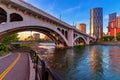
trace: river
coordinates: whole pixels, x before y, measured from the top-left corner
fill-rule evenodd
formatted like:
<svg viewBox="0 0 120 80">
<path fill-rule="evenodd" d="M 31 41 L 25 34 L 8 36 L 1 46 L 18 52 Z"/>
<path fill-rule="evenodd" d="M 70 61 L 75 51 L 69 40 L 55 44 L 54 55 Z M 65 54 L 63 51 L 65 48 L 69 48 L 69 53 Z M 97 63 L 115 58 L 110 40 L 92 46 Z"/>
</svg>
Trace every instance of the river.
<svg viewBox="0 0 120 80">
<path fill-rule="evenodd" d="M 65 49 L 54 49 L 49 50 L 49 54 L 48 52 L 47 57 L 49 59 L 49 63 L 60 75 L 61 77 L 62 75 L 63 80 L 120 80 L 120 46 L 112 46 L 96 45 L 92 45 L 90 46 L 79 46 L 71 48 Z"/>
</svg>

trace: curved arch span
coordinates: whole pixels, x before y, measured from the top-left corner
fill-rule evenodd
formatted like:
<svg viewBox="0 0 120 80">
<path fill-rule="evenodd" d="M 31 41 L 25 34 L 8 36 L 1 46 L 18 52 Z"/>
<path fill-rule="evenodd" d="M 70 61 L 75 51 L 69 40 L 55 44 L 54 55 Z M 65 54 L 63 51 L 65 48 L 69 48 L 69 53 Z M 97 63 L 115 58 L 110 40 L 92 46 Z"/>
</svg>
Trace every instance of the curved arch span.
<svg viewBox="0 0 120 80">
<path fill-rule="evenodd" d="M 35 31 L 40 32 L 46 35 L 54 41 L 55 41 L 56 44 L 64 44 L 62 45 L 67 46 L 67 44 L 63 38 L 56 32 L 48 28 L 36 26 L 26 26 L 28 27 L 25 26 L 23 27 L 19 27 L 5 31 L 1 33 L 0 32 L 0 37 L 3 37 L 8 35 L 11 34 L 23 31 Z"/>
<path fill-rule="evenodd" d="M 74 45 L 85 45 L 87 43 L 86 39 L 82 36 L 77 36 L 74 40 Z"/>
</svg>

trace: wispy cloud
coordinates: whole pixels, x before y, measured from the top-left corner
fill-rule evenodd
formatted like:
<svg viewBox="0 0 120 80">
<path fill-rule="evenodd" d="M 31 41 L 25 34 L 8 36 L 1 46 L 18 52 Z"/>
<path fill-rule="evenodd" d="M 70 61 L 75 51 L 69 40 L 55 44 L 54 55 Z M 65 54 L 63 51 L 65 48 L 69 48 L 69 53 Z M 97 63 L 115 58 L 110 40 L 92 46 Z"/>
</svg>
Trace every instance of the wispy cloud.
<svg viewBox="0 0 120 80">
<path fill-rule="evenodd" d="M 105 15 L 103 18 L 104 20 L 108 20 L 109 19 L 109 15 Z"/>
<path fill-rule="evenodd" d="M 81 8 L 81 6 L 74 6 L 76 7 L 72 7 L 65 10 L 64 12 L 72 12 Z"/>
<path fill-rule="evenodd" d="M 56 3 L 56 0 L 54 0 L 54 1 L 50 3 L 47 7 L 47 10 L 45 11 L 53 11 L 54 8 Z"/>
<path fill-rule="evenodd" d="M 54 11 L 56 4 L 56 0 L 55 0 L 48 5 L 46 10 L 45 11 L 50 14 L 56 17 L 57 17 L 57 16 Z"/>
</svg>

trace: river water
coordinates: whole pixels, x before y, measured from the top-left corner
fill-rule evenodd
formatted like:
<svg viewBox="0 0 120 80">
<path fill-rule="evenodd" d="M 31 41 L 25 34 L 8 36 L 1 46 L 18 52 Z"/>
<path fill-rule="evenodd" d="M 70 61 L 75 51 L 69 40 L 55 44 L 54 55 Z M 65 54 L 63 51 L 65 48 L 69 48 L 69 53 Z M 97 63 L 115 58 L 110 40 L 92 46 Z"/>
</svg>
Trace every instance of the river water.
<svg viewBox="0 0 120 80">
<path fill-rule="evenodd" d="M 47 57 L 49 60 L 49 62 L 53 68 L 57 71 L 60 76 L 62 76 L 63 80 L 120 80 L 120 46 L 112 46 L 96 45 L 93 45 L 89 46 L 79 46 L 67 49 L 52 49 L 48 51 L 50 52 Z"/>
</svg>

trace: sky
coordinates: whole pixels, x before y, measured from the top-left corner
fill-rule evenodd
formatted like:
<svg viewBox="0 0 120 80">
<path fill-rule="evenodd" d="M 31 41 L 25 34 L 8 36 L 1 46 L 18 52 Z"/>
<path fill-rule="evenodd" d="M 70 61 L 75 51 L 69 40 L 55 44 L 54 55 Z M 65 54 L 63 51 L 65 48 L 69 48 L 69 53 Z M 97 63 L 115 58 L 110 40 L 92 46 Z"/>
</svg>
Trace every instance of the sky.
<svg viewBox="0 0 120 80">
<path fill-rule="evenodd" d="M 90 9 L 98 7 L 102 7 L 103 9 L 103 32 L 105 32 L 106 34 L 107 30 L 108 18 L 108 14 L 116 12 L 119 16 L 120 14 L 120 0 L 25 0 L 25 1 L 42 10 L 45 12 L 46 12 L 57 18 L 58 18 L 67 23 L 71 25 L 73 25 L 73 24 L 77 26 L 78 23 L 85 23 L 86 25 L 86 30 L 87 28 L 86 32 L 89 33 L 90 27 Z"/>
</svg>

